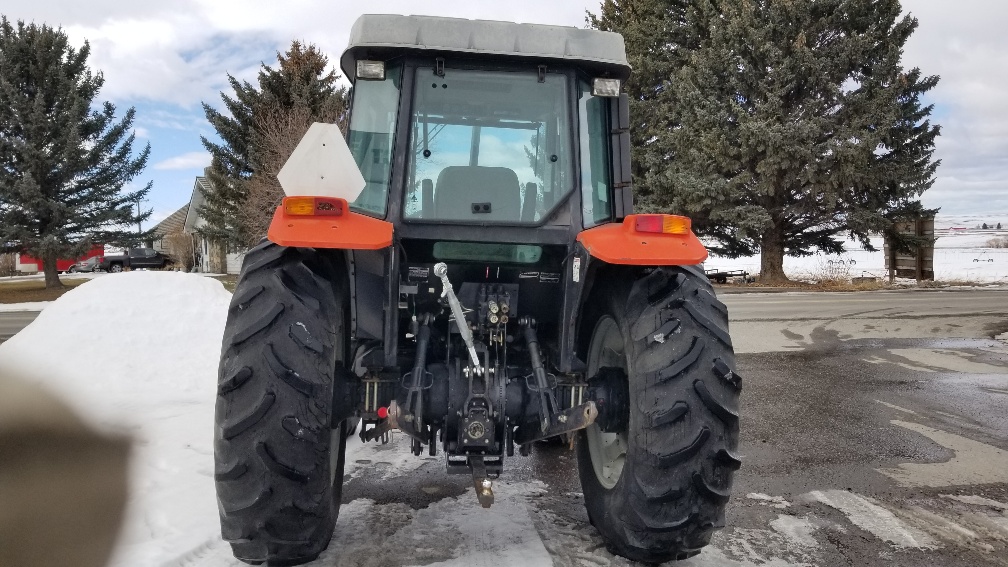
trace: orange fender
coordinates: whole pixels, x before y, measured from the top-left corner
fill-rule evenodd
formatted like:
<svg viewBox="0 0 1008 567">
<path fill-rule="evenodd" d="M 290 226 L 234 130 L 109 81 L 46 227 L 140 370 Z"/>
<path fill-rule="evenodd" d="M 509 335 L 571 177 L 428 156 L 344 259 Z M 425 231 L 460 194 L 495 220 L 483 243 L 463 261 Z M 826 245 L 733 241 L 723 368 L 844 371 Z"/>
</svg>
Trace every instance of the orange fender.
<svg viewBox="0 0 1008 567">
<path fill-rule="evenodd" d="M 611 223 L 582 231 L 577 237 L 577 241 L 581 243 L 591 256 L 611 264 L 649 266 L 692 265 L 701 263 L 707 259 L 709 253 L 689 227 L 688 219 L 677 217 L 686 221 L 684 232 L 678 234 L 655 232 L 641 232 L 636 229 L 638 218 L 659 216 L 657 215 L 629 215 L 620 223 Z"/>
<path fill-rule="evenodd" d="M 393 224 L 388 222 L 352 212 L 343 200 L 331 199 L 331 201 L 343 201 L 339 216 L 309 216 L 288 214 L 283 204 L 277 208 L 267 234 L 269 240 L 281 246 L 339 249 L 351 249 L 374 250 L 391 246 L 393 239 Z"/>
</svg>

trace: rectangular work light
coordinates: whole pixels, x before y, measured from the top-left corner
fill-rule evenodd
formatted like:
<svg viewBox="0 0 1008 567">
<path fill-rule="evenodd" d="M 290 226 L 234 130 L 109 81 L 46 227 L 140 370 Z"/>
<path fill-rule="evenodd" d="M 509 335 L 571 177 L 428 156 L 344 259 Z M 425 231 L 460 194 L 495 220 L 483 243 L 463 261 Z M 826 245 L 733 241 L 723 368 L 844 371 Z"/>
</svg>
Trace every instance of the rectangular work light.
<svg viewBox="0 0 1008 567">
<path fill-rule="evenodd" d="M 385 80 L 385 64 L 383 61 L 365 60 L 358 60 L 356 63 L 356 76 L 358 79 L 371 80 Z"/>
<path fill-rule="evenodd" d="M 592 86 L 592 93 L 594 96 L 605 97 L 620 97 L 621 83 L 620 79 L 600 78 L 594 78 Z"/>
</svg>

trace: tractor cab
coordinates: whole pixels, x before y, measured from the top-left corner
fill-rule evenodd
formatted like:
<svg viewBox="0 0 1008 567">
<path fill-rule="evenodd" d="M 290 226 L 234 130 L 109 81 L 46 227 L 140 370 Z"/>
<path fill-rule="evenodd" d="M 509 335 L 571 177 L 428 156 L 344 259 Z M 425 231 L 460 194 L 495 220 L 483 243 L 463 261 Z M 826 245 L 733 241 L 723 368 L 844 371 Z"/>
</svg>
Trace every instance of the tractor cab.
<svg viewBox="0 0 1008 567">
<path fill-rule="evenodd" d="M 368 185 L 351 206 L 356 211 L 406 226 L 425 227 L 440 224 L 507 227 L 516 235 L 521 227 L 575 226 L 578 230 L 622 217 L 628 211 L 623 202 L 614 207 L 613 188 L 629 181 L 612 177 L 613 110 L 619 121 L 620 83 L 630 74 L 620 35 L 610 33 L 552 26 L 382 15 L 362 17 L 352 29 L 350 45 L 341 60 L 344 72 L 355 82 L 348 143 Z M 464 29 L 462 33 L 440 33 L 448 26 Z M 483 240 L 495 240 L 494 236 L 484 232 Z"/>
</svg>

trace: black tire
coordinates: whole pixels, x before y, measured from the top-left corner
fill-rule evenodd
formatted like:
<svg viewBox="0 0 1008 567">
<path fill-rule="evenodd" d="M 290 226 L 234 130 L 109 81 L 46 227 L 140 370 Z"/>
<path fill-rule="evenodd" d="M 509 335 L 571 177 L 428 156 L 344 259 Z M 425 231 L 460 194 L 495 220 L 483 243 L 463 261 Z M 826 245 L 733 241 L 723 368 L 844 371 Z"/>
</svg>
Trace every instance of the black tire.
<svg viewBox="0 0 1008 567">
<path fill-rule="evenodd" d="M 734 472 L 742 465 L 734 453 L 738 442 L 738 401 L 740 388 L 728 328 L 727 310 L 716 298 L 704 273 L 694 267 L 657 268 L 634 282 L 612 277 L 596 291 L 588 305 L 595 307 L 582 318 L 582 345 L 592 373 L 603 367 L 621 367 L 628 379 L 629 421 L 622 433 L 603 433 L 596 424 L 578 434 L 579 474 L 590 521 L 598 529 L 612 552 L 637 561 L 657 563 L 696 555 L 723 524 Z M 605 445 L 613 436 L 624 445 Z M 614 455 L 622 451 L 622 462 Z M 597 354 L 590 360 L 593 348 Z"/>
<path fill-rule="evenodd" d="M 123 265 L 118 263 L 115 263 L 110 266 L 109 271 L 109 272 L 114 273 L 121 273 L 123 270 Z"/>
<path fill-rule="evenodd" d="M 248 253 L 231 303 L 223 340 L 216 411 L 215 445 L 215 478 L 223 538 L 231 543 L 235 557 L 252 564 L 294 565 L 314 560 L 329 544 L 339 512 L 345 461 L 346 416 L 333 416 L 334 380 L 343 380 L 347 348 L 345 269 L 312 249 L 284 248 L 266 241 Z"/>
</svg>

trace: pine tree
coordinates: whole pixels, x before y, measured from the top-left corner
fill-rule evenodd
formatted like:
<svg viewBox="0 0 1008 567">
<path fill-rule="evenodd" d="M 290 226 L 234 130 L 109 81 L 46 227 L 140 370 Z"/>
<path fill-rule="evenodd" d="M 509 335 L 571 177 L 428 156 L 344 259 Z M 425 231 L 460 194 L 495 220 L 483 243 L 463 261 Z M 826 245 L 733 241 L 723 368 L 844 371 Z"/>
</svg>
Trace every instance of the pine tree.
<svg viewBox="0 0 1008 567">
<path fill-rule="evenodd" d="M 205 235 L 219 242 L 244 247 L 264 236 L 262 219 L 248 213 L 252 211 L 271 216 L 276 204 L 256 202 L 250 205 L 250 195 L 257 196 L 267 194 L 278 200 L 280 194 L 274 166 L 276 149 L 274 145 L 276 123 L 290 121 L 307 113 L 310 119 L 304 129 L 314 121 L 335 122 L 342 125 L 347 118 L 348 90 L 338 84 L 339 75 L 328 69 L 328 59 L 316 46 L 295 41 L 285 54 L 278 53 L 278 65 L 275 69 L 262 64 L 256 85 L 227 76 L 234 95 L 220 93 L 228 115 L 204 103 L 206 117 L 216 131 L 222 143 L 216 143 L 203 136 L 202 140 L 212 157 L 208 178 L 214 190 L 204 195 L 206 201 L 202 214 L 208 225 L 203 230 Z"/>
<path fill-rule="evenodd" d="M 689 0 L 603 0 L 598 16 L 588 12 L 585 23 L 596 29 L 623 34 L 628 59 L 633 71 L 625 86 L 630 100 L 631 136 L 634 159 L 631 164 L 636 208 L 646 210 L 660 210 L 661 204 L 654 204 L 644 165 L 648 160 L 644 157 L 653 149 L 654 133 L 671 131 L 677 126 L 671 113 L 654 113 L 662 98 L 667 98 L 668 79 L 683 66 L 689 53 L 698 48 L 705 31 L 697 24 L 705 19 L 699 12 L 711 8 L 707 5 Z M 665 160 L 673 157 L 665 147 Z"/>
<path fill-rule="evenodd" d="M 923 77 L 918 68 L 907 72 L 899 65 L 904 45 L 917 26 L 916 18 L 901 15 L 899 0 L 696 0 L 686 4 L 673 0 L 606 0 L 596 27 L 627 32 L 627 46 L 632 58 L 653 56 L 639 46 L 661 46 L 671 64 L 660 77 L 632 78 L 628 90 L 637 100 L 637 112 L 649 117 L 633 140 L 644 207 L 690 215 L 699 233 L 715 239 L 712 251 L 731 256 L 762 254 L 761 278 L 771 282 L 785 281 L 783 256 L 843 251 L 837 236 L 848 232 L 867 245 L 870 233 L 887 231 L 897 216 L 922 209 L 917 197 L 931 185 L 938 162 L 931 160 L 938 128 L 927 120 L 933 108 L 921 105 L 921 96 L 936 85 L 938 77 Z M 662 25 L 661 12 L 670 12 L 672 25 Z"/>
<path fill-rule="evenodd" d="M 0 18 L 0 246 L 42 258 L 47 288 L 60 287 L 56 259 L 79 256 L 96 243 L 128 244 L 148 236 L 131 231 L 133 225 L 147 219 L 151 212 L 134 212 L 134 205 L 148 193 L 150 185 L 135 191 L 122 190 L 144 169 L 149 155 L 149 144 L 134 157 L 132 125 L 135 113 L 132 107 L 117 121 L 112 103 L 97 104 L 95 100 L 104 82 L 101 73 L 93 74 L 86 64 L 90 51 L 87 41 L 79 50 L 71 46 L 64 31 L 43 25 L 17 23 L 16 27 L 4 17 Z"/>
</svg>

